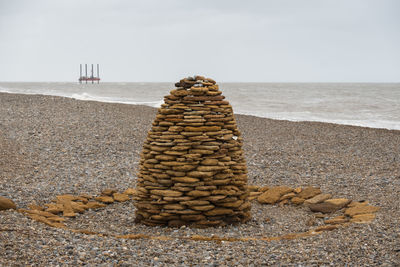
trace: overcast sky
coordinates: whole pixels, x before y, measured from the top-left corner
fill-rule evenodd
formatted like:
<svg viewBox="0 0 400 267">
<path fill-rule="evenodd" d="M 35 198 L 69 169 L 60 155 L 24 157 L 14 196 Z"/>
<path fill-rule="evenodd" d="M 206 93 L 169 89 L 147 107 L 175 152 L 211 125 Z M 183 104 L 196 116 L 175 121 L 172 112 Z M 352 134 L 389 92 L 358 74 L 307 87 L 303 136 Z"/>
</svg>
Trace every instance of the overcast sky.
<svg viewBox="0 0 400 267">
<path fill-rule="evenodd" d="M 79 63 L 100 63 L 102 81 L 175 81 L 181 77 L 194 74 L 203 74 L 222 82 L 234 81 L 261 82 L 400 82 L 400 1 L 374 0 L 259 0 L 238 1 L 232 0 L 135 0 L 0 0 L 0 81 L 76 81 L 79 75 Z"/>
</svg>

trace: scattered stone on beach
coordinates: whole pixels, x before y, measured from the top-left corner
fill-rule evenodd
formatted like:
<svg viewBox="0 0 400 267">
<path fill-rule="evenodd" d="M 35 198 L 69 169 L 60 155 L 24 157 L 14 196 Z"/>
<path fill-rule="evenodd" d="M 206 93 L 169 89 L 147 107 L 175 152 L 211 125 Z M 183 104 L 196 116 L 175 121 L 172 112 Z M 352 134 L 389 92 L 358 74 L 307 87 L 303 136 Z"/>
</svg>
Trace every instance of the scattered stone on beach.
<svg viewBox="0 0 400 267">
<path fill-rule="evenodd" d="M 117 193 L 117 190 L 115 189 L 104 189 L 101 193 L 101 195 L 107 196 L 111 196 L 115 193 Z"/>
<path fill-rule="evenodd" d="M 345 216 L 337 216 L 331 219 L 328 219 L 323 222 L 326 224 L 342 224 L 348 222 L 348 218 Z"/>
<path fill-rule="evenodd" d="M 129 188 L 127 189 L 122 193 L 130 196 L 132 196 L 136 194 L 136 190 L 133 188 Z"/>
<path fill-rule="evenodd" d="M 320 226 L 314 229 L 315 232 L 330 231 L 337 229 L 339 227 L 336 225 L 324 225 Z"/>
<path fill-rule="evenodd" d="M 366 205 L 360 205 L 352 207 L 351 207 L 345 210 L 344 214 L 353 217 L 356 215 L 364 214 L 373 213 L 379 210 L 379 207 L 372 206 Z"/>
<path fill-rule="evenodd" d="M 331 203 L 323 202 L 324 203 L 309 204 L 308 206 L 311 211 L 315 212 L 328 213 L 332 213 L 336 211 L 342 209 L 336 205 L 335 205 Z"/>
<path fill-rule="evenodd" d="M 15 202 L 10 199 L 0 196 L 0 210 L 16 209 L 17 208 Z"/>
<path fill-rule="evenodd" d="M 300 205 L 304 203 L 305 199 L 301 198 L 296 196 L 297 197 L 293 197 L 291 200 L 291 204 L 292 203 L 296 205 Z"/>
<path fill-rule="evenodd" d="M 304 201 L 305 206 L 306 205 L 311 204 L 315 204 L 320 203 L 331 198 L 332 195 L 330 194 L 319 194 L 315 196 Z"/>
<path fill-rule="evenodd" d="M 44 210 L 46 211 L 54 214 L 58 214 L 63 212 L 64 208 L 63 204 L 59 203 L 49 203 L 44 205 L 46 206 L 44 207 L 48 207 Z"/>
<path fill-rule="evenodd" d="M 257 201 L 262 204 L 273 204 L 279 201 L 281 197 L 282 196 L 293 191 L 293 189 L 289 187 L 285 186 L 279 186 L 275 187 L 272 187 L 259 196 L 258 195 Z"/>
<path fill-rule="evenodd" d="M 350 222 L 357 223 L 368 223 L 375 219 L 376 215 L 373 213 L 365 213 L 361 214 L 357 214 L 351 217 Z"/>
<path fill-rule="evenodd" d="M 89 209 L 93 209 L 95 210 L 101 208 L 106 207 L 106 205 L 102 203 L 95 201 L 90 201 L 86 204 L 88 208 Z"/>
<path fill-rule="evenodd" d="M 46 210 L 44 208 L 40 206 L 35 203 L 32 203 L 28 205 L 28 208 L 32 210 L 37 210 L 42 211 Z"/>
<path fill-rule="evenodd" d="M 242 148 L 243 141 L 234 117 L 232 107 L 222 94 L 214 80 L 198 76 L 183 79 L 175 84 L 176 88 L 170 92 L 159 109 L 151 129 L 148 133 L 141 155 L 135 198 L 136 214 L 136 221 L 152 226 L 163 225 L 175 226 L 188 225 L 199 227 L 215 226 L 248 221 L 250 217 L 249 190 L 247 186 L 247 169 Z M 258 187 L 252 187 L 252 192 L 256 191 Z"/>
<path fill-rule="evenodd" d="M 328 199 L 323 202 L 327 203 L 337 206 L 339 210 L 340 209 L 346 207 L 351 201 L 351 200 L 344 198 L 337 198 L 333 199 Z"/>
<path fill-rule="evenodd" d="M 260 188 L 259 186 L 255 185 L 248 185 L 247 188 L 249 192 L 258 192 Z"/>
<path fill-rule="evenodd" d="M 321 194 L 321 192 L 320 188 L 310 187 L 306 187 L 299 193 L 298 193 L 297 197 L 302 198 L 306 200 L 311 198 L 319 194 Z"/>
<path fill-rule="evenodd" d="M 120 202 L 124 202 L 130 200 L 130 198 L 127 194 L 119 193 L 114 193 L 113 196 L 114 200 Z"/>
<path fill-rule="evenodd" d="M 114 201 L 113 197 L 105 195 L 101 195 L 103 196 L 99 196 L 94 198 L 95 200 L 103 203 L 110 204 L 114 202 Z"/>
</svg>

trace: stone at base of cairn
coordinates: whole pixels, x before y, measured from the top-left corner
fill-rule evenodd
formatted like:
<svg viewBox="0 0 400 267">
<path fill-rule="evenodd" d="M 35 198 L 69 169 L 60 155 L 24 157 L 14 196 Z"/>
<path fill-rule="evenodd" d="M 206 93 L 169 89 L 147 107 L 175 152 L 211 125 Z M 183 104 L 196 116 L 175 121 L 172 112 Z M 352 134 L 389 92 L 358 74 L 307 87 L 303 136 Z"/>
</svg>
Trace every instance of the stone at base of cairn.
<svg viewBox="0 0 400 267">
<path fill-rule="evenodd" d="M 165 225 L 177 227 L 184 225 L 190 225 L 196 227 L 220 226 L 228 224 L 245 222 L 250 219 L 250 203 L 248 199 L 249 193 L 247 189 L 247 169 L 242 150 L 242 138 L 238 130 L 231 105 L 224 99 L 218 86 L 214 80 L 198 76 L 183 79 L 175 84 L 176 88 L 164 99 L 165 103 L 159 108 L 156 118 L 144 144 L 141 156 L 135 201 L 136 211 L 136 221 L 148 225 L 154 226 Z"/>
</svg>

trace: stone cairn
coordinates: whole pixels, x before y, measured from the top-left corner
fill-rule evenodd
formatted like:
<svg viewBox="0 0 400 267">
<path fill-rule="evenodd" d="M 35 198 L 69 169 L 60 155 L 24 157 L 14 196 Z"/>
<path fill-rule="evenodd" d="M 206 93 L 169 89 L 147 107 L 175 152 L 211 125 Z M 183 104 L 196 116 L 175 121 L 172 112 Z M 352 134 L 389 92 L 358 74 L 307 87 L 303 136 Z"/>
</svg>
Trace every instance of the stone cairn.
<svg viewBox="0 0 400 267">
<path fill-rule="evenodd" d="M 144 144 L 141 156 L 137 185 L 137 193 L 135 197 L 136 215 L 136 221 L 151 226 L 167 225 L 177 227 L 184 225 L 190 225 L 196 227 L 220 226 L 234 223 L 245 222 L 250 219 L 250 210 L 251 206 L 248 200 L 247 179 L 247 169 L 242 149 L 242 139 L 236 123 L 231 105 L 222 96 L 218 86 L 214 80 L 200 76 L 183 78 L 175 84 L 176 88 L 164 99 L 165 103 L 161 105 Z"/>
</svg>

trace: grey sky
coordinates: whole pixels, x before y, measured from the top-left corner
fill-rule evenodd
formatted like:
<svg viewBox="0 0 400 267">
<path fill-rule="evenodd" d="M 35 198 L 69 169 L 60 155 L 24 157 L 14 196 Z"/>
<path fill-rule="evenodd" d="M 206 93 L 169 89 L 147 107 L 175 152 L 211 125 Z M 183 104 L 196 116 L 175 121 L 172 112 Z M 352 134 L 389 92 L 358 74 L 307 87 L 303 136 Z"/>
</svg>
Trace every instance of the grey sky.
<svg viewBox="0 0 400 267">
<path fill-rule="evenodd" d="M 203 74 L 221 81 L 307 82 L 400 82 L 400 1 L 371 0 L 253 0 L 245 1 L 223 0 L 198 1 L 186 0 L 146 0 L 141 1 L 115 0 L 0 0 L 0 81 L 77 81 L 80 63 L 100 63 L 102 80 L 107 81 L 174 81 L 183 76 L 195 74 Z"/>
</svg>

